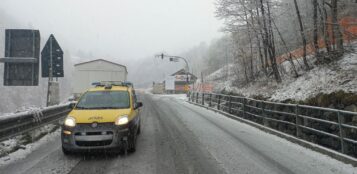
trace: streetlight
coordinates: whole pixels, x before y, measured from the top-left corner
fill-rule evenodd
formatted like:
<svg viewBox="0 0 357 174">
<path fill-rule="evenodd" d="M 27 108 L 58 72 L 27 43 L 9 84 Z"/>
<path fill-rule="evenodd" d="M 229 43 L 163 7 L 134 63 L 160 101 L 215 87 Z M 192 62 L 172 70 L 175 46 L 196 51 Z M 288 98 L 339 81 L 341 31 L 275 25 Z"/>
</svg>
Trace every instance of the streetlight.
<svg viewBox="0 0 357 174">
<path fill-rule="evenodd" d="M 162 59 L 166 58 L 170 58 L 168 59 L 172 62 L 178 62 L 180 58 L 181 59 L 184 60 L 187 69 L 186 70 L 186 82 L 188 86 L 189 82 L 189 66 L 188 62 L 185 58 L 178 56 L 165 55 L 164 53 L 157 55 L 154 57 L 158 57 Z"/>
</svg>

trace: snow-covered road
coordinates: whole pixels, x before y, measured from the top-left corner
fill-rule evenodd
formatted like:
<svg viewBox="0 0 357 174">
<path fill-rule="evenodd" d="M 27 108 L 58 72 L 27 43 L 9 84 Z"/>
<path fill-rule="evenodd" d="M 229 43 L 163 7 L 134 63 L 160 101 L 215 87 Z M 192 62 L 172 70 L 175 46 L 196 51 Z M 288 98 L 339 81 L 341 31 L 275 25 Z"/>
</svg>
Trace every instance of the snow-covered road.
<svg viewBox="0 0 357 174">
<path fill-rule="evenodd" d="M 168 96 L 146 95 L 140 96 L 145 105 L 142 111 L 142 133 L 139 137 L 137 151 L 125 157 L 108 156 L 95 154 L 87 155 L 63 156 L 60 147 L 60 136 L 49 140 L 24 158 L 5 165 L 0 166 L 0 173 L 97 173 L 141 173 L 145 174 L 156 173 L 234 173 L 251 173 L 256 174 L 265 173 L 269 174 L 276 173 L 321 173 L 326 174 L 333 173 L 337 174 L 344 173 L 350 174 L 357 173 L 357 169 L 326 156 L 292 143 L 216 113 L 190 104 L 184 101 L 183 97 L 177 98 Z"/>
</svg>

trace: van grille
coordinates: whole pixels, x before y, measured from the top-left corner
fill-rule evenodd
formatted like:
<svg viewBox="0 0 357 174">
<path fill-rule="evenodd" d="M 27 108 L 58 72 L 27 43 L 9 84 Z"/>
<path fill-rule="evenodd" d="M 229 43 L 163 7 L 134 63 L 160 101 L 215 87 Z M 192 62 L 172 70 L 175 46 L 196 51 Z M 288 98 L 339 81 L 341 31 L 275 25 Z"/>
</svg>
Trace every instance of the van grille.
<svg viewBox="0 0 357 174">
<path fill-rule="evenodd" d="M 107 140 L 103 141 L 76 141 L 76 145 L 81 146 L 87 147 L 92 146 L 106 146 L 111 144 L 112 142 L 112 140 Z"/>
<path fill-rule="evenodd" d="M 83 136 L 98 135 L 113 135 L 113 131 L 99 131 L 101 132 L 97 131 L 99 132 L 76 132 L 75 135 L 78 136 Z"/>
</svg>

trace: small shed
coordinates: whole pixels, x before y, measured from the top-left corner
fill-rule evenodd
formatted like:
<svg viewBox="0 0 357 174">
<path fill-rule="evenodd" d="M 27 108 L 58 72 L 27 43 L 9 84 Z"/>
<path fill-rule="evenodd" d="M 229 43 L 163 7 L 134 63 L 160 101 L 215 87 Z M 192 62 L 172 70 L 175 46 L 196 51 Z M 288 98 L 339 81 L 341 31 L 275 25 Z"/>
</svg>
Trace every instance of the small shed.
<svg viewBox="0 0 357 174">
<path fill-rule="evenodd" d="M 184 69 L 182 69 L 171 75 L 175 77 L 175 93 L 183 93 L 187 92 L 190 88 L 190 85 L 194 84 L 196 82 L 197 78 L 196 76 L 191 73 L 187 73 Z"/>
<path fill-rule="evenodd" d="M 80 94 L 84 92 L 88 89 L 92 87 L 92 83 L 94 82 L 107 81 L 126 81 L 127 79 L 128 72 L 126 66 L 106 60 L 102 59 L 96 59 L 98 60 L 94 60 L 77 64 L 74 65 L 75 69 L 74 79 L 73 86 L 73 93 L 76 94 Z"/>
</svg>

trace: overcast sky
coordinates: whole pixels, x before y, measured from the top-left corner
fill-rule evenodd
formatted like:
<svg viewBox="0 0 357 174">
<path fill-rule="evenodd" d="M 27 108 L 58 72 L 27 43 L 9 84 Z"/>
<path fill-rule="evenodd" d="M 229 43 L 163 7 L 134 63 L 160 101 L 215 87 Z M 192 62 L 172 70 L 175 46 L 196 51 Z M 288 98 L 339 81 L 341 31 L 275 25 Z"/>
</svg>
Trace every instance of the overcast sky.
<svg viewBox="0 0 357 174">
<path fill-rule="evenodd" d="M 212 39 L 220 37 L 222 34 L 220 30 L 222 22 L 215 18 L 215 13 L 214 0 L 0 0 L 0 10 L 12 17 L 26 27 L 31 27 L 41 30 L 42 37 L 48 37 L 49 33 L 53 33 L 59 42 L 67 49 L 75 53 L 76 50 L 90 51 L 95 55 L 99 56 L 124 59 L 141 58 L 150 56 L 161 51 L 165 51 L 169 53 L 177 54 L 203 42 L 209 43 Z"/>
</svg>

